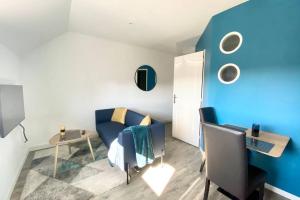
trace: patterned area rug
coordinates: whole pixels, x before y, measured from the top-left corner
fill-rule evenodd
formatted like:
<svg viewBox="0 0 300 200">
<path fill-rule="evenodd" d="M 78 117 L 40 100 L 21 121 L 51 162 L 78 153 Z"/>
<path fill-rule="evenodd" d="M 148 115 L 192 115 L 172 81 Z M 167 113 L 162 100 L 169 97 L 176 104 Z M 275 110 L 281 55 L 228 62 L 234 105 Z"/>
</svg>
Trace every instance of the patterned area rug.
<svg viewBox="0 0 300 200">
<path fill-rule="evenodd" d="M 59 150 L 57 173 L 56 177 L 53 179 L 54 161 L 54 148 L 47 149 L 31 152 L 26 164 L 25 164 L 20 176 L 22 181 L 19 180 L 11 199 L 40 200 L 40 199 L 47 200 L 57 200 L 61 199 L 68 200 L 87 200 L 116 187 L 126 182 L 126 174 L 116 167 L 111 167 L 108 162 L 107 157 L 107 149 L 100 139 L 96 138 L 91 140 L 96 160 L 95 162 L 92 159 L 89 148 L 86 142 L 78 143 L 71 146 L 71 154 L 69 153 L 68 146 L 61 146 Z"/>
</svg>

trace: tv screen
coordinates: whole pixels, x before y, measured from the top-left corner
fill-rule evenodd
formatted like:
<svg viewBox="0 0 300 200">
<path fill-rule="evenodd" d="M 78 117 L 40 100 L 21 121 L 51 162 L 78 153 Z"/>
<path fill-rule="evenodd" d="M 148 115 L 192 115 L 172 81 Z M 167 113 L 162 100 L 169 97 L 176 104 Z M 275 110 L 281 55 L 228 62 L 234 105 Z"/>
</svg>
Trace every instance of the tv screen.
<svg viewBox="0 0 300 200">
<path fill-rule="evenodd" d="M 23 87 L 19 85 L 0 85 L 0 137 L 2 138 L 6 137 L 9 133 L 25 119 L 24 105 L 23 96 Z"/>
</svg>

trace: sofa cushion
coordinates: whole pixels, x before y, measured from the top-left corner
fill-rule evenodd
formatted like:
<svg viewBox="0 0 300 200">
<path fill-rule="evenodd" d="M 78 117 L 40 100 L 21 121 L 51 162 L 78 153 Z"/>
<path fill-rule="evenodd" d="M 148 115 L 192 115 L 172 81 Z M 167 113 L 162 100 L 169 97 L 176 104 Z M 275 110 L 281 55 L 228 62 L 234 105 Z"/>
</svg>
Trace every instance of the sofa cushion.
<svg viewBox="0 0 300 200">
<path fill-rule="evenodd" d="M 140 123 L 140 125 L 147 126 L 151 125 L 151 118 L 148 114 L 147 116 L 143 118 L 143 119 Z"/>
<path fill-rule="evenodd" d="M 126 126 L 120 123 L 116 122 L 105 122 L 103 123 L 97 124 L 96 127 L 98 133 L 100 137 L 103 141 L 106 146 L 109 147 L 110 147 L 110 145 L 113 141 L 113 140 L 117 138 L 119 134 Z"/>
<path fill-rule="evenodd" d="M 126 108 L 115 108 L 112 116 L 111 121 L 118 122 L 122 124 L 125 124 L 125 118 L 127 110 Z"/>
<path fill-rule="evenodd" d="M 145 116 L 130 110 L 127 110 L 127 112 L 125 120 L 125 125 L 128 126 L 132 126 L 139 125 L 144 118 Z"/>
</svg>

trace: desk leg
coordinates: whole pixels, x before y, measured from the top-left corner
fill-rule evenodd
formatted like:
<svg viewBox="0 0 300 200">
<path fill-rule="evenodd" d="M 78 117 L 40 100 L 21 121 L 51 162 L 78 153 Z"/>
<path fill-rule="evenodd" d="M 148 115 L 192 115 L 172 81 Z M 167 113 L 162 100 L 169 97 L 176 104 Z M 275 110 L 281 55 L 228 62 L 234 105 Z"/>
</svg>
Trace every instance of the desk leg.
<svg viewBox="0 0 300 200">
<path fill-rule="evenodd" d="M 95 159 L 92 147 L 89 137 L 87 135 L 87 140 L 91 153 L 93 159 L 95 162 Z"/>
<path fill-rule="evenodd" d="M 56 145 L 55 151 L 55 155 L 54 166 L 53 178 L 55 178 L 57 169 L 57 163 L 58 155 L 59 145 Z"/>
</svg>

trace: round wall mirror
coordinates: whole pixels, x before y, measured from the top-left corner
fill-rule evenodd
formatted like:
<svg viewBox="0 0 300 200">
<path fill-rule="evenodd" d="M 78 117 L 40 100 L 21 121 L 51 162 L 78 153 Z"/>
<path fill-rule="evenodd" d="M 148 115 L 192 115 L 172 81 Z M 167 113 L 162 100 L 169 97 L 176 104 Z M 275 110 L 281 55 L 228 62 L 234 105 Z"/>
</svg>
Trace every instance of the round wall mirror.
<svg viewBox="0 0 300 200">
<path fill-rule="evenodd" d="M 231 32 L 227 34 L 222 38 L 222 39 L 220 43 L 220 48 L 221 52 L 225 54 L 229 54 L 233 53 L 239 49 L 242 44 L 243 40 L 242 35 L 240 33 L 236 32 Z"/>
<path fill-rule="evenodd" d="M 146 65 L 144 65 L 140 67 L 136 70 L 135 77 L 135 82 L 138 88 L 139 88 L 144 91 L 148 91 L 152 90 L 155 86 L 157 82 L 157 78 L 155 70 L 150 66 Z"/>
<path fill-rule="evenodd" d="M 228 64 L 226 64 L 221 67 L 218 72 L 218 77 L 219 81 L 225 84 L 231 84 L 238 80 L 238 79 L 240 75 L 240 70 L 238 66 L 234 64 L 230 63 Z"/>
</svg>

